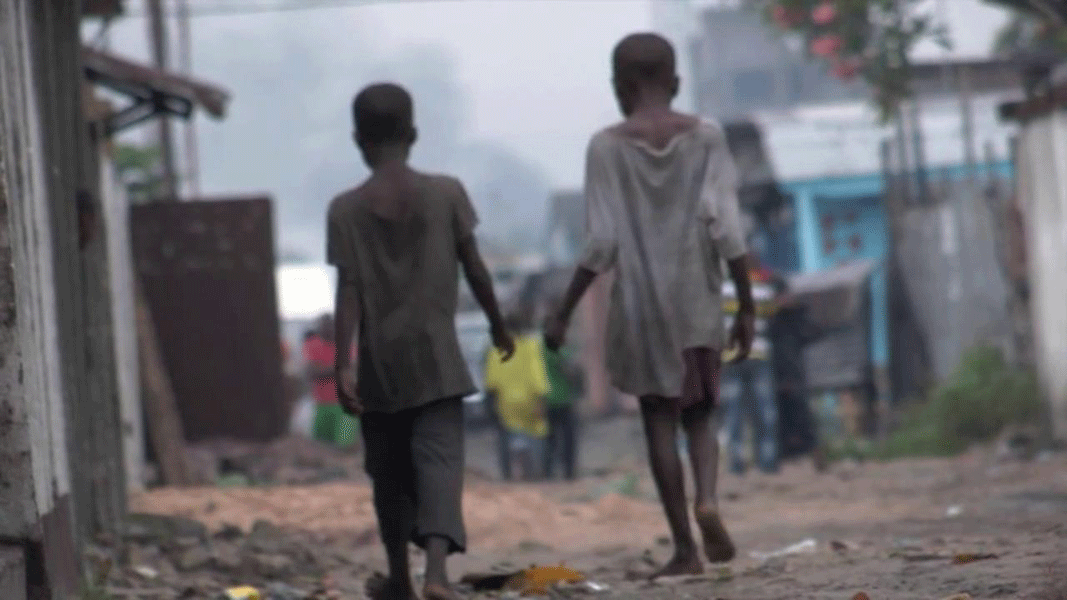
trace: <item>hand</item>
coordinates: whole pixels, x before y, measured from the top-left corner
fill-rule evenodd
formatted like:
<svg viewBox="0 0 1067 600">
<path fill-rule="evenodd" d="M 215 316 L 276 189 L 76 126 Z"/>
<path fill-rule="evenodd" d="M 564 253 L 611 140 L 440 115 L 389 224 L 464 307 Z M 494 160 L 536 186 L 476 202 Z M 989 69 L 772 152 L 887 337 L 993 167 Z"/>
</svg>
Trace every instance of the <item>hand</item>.
<svg viewBox="0 0 1067 600">
<path fill-rule="evenodd" d="M 338 400 L 345 412 L 352 416 L 358 417 L 363 413 L 364 407 L 356 392 L 356 383 L 354 375 L 351 369 L 343 368 L 338 368 L 335 372 L 335 376 Z"/>
<path fill-rule="evenodd" d="M 549 350 L 554 352 L 559 350 L 564 344 L 568 325 L 566 321 L 555 315 L 552 315 L 546 319 L 544 326 L 544 338 L 546 346 Z"/>
<path fill-rule="evenodd" d="M 730 363 L 741 363 L 749 357 L 755 336 L 755 309 L 742 307 L 736 316 L 731 329 L 727 348 L 735 353 Z"/>
<path fill-rule="evenodd" d="M 502 326 L 495 326 L 492 331 L 492 338 L 494 347 L 502 354 L 502 358 L 505 362 L 511 359 L 515 352 L 515 342 L 510 333 Z"/>
</svg>

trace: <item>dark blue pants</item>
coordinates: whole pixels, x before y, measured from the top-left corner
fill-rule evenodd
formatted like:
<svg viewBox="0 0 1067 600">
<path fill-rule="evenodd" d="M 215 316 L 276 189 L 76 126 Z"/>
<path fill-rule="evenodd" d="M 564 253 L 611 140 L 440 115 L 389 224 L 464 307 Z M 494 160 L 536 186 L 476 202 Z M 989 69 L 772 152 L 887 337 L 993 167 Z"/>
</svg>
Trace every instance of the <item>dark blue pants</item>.
<svg viewBox="0 0 1067 600">
<path fill-rule="evenodd" d="M 724 365 L 721 390 L 725 408 L 725 418 L 728 435 L 728 454 L 732 470 L 736 473 L 743 473 L 747 468 L 743 450 L 744 425 L 747 420 L 751 427 L 752 458 L 764 472 L 776 472 L 778 467 L 778 411 L 776 390 L 772 363 L 764 360 L 749 360 L 739 364 Z"/>
</svg>

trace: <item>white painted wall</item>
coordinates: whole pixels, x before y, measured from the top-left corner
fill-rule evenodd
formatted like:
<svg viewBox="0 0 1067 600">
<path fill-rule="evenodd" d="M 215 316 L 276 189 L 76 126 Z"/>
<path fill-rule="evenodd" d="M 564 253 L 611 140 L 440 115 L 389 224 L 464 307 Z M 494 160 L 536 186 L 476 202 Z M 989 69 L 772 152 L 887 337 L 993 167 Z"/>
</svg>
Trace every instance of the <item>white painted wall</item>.
<svg viewBox="0 0 1067 600">
<path fill-rule="evenodd" d="M 1019 167 L 1018 171 L 1020 202 L 1026 217 L 1029 274 L 1031 283 L 1031 301 L 1038 370 L 1052 409 L 1052 425 L 1057 438 L 1067 441 L 1067 279 L 1062 270 L 1067 257 L 1067 108 L 1032 121 L 1023 126 L 1019 139 L 1018 157 Z"/>
<path fill-rule="evenodd" d="M 110 284 L 115 363 L 122 433 L 123 462 L 128 488 L 132 491 L 143 490 L 145 485 L 144 436 L 139 357 L 137 344 L 134 266 L 129 229 L 129 202 L 125 188 L 118 179 L 113 164 L 105 150 L 101 149 L 101 170 L 100 179 L 102 212 L 106 237 Z"/>
<path fill-rule="evenodd" d="M 8 230 L 14 281 L 17 331 L 15 356 L 9 356 L 19 367 L 16 381 L 4 381 L 5 401 L 14 409 L 13 433 L 0 440 L 1 450 L 7 457 L 27 455 L 33 482 L 32 489 L 14 488 L 21 497 L 13 500 L 0 490 L 0 504 L 18 511 L 0 515 L 0 530 L 17 538 L 29 532 L 17 530 L 20 520 L 24 529 L 34 526 L 40 517 L 53 511 L 56 499 L 70 494 L 70 470 L 66 438 L 67 428 L 63 400 L 53 262 L 53 247 L 43 142 L 29 35 L 30 2 L 22 0 L 0 0 L 0 166 L 0 176 L 8 204 Z"/>
</svg>

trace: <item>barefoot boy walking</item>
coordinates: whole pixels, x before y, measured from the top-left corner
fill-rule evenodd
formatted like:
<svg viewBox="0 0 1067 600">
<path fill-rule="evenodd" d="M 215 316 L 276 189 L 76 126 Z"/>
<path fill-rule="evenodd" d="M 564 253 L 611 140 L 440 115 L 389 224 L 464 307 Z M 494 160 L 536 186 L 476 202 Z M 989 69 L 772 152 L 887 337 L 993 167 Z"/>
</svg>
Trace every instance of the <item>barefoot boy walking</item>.
<svg viewBox="0 0 1067 600">
<path fill-rule="evenodd" d="M 688 516 L 683 471 L 676 438 L 679 421 L 685 431 L 695 487 L 695 517 L 702 535 L 705 557 L 713 563 L 732 560 L 736 551 L 720 519 L 716 499 L 718 445 L 710 424 L 717 401 L 717 382 L 724 339 L 721 291 L 724 259 L 737 290 L 740 307 L 728 340 L 739 361 L 748 356 L 754 333 L 754 309 L 736 193 L 737 174 L 722 130 L 717 124 L 671 110 L 671 103 L 679 88 L 671 44 L 656 34 L 635 34 L 622 39 L 613 52 L 614 89 L 625 120 L 594 135 L 588 147 L 585 186 L 588 243 L 559 312 L 547 322 L 546 339 L 551 349 L 560 346 L 575 306 L 596 276 L 614 267 L 616 276 L 608 318 L 608 367 L 616 388 L 639 397 L 652 471 L 673 537 L 675 556 L 651 577 L 700 573 L 703 568 Z"/>
<path fill-rule="evenodd" d="M 368 596 L 383 600 L 407 600 L 415 598 L 408 565 L 408 541 L 426 550 L 425 600 L 450 600 L 456 597 L 447 580 L 446 561 L 448 554 L 465 551 L 466 541 L 461 509 L 464 462 L 463 397 L 476 391 L 459 347 L 455 326 L 459 266 L 490 321 L 494 345 L 507 357 L 514 351 L 513 343 L 503 325 L 489 275 L 475 244 L 476 215 L 461 183 L 452 177 L 419 173 L 406 164 L 415 137 L 412 100 L 405 89 L 392 84 L 377 84 L 360 91 L 353 103 L 356 142 L 373 174 L 358 187 L 336 197 L 328 210 L 327 259 L 339 269 L 336 306 L 337 349 L 347 350 L 354 335 L 358 343 L 358 365 L 353 383 L 348 351 L 337 352 L 338 399 L 349 413 L 361 416 L 366 468 L 372 480 L 375 507 L 389 566 L 389 576 L 368 582 Z"/>
</svg>

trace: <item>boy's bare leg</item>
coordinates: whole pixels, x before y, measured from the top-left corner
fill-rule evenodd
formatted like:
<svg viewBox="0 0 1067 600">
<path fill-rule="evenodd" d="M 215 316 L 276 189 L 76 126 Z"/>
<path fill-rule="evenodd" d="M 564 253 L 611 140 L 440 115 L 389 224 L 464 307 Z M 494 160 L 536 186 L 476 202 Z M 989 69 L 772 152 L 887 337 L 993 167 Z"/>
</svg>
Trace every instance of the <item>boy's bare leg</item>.
<svg viewBox="0 0 1067 600">
<path fill-rule="evenodd" d="M 711 425 L 715 403 L 709 400 L 690 407 L 682 412 L 682 423 L 687 436 L 689 456 L 693 474 L 695 490 L 695 518 L 702 535 L 705 554 L 711 563 L 728 562 L 736 556 L 736 550 L 721 520 L 717 503 L 717 480 L 719 457 L 719 444 Z"/>
<path fill-rule="evenodd" d="M 441 536 L 432 535 L 427 537 L 425 548 L 426 552 L 426 567 L 424 595 L 426 600 L 454 600 L 459 598 L 450 587 L 447 571 L 447 558 L 450 545 L 450 541 L 446 538 Z"/>
<path fill-rule="evenodd" d="M 411 600 L 415 599 L 414 588 L 410 575 L 408 545 L 414 526 L 414 507 L 410 495 L 406 493 L 399 482 L 392 478 L 384 477 L 374 483 L 374 501 L 382 540 L 386 550 L 389 574 L 385 579 L 378 577 L 372 578 L 367 584 L 367 595 L 373 600 Z"/>
<path fill-rule="evenodd" d="M 677 447 L 677 417 L 676 406 L 673 400 L 646 397 L 641 399 L 640 403 L 651 470 L 664 508 L 675 546 L 674 556 L 659 570 L 653 574 L 651 578 L 680 575 L 700 574 L 704 569 L 691 531 L 687 509 L 683 470 Z"/>
</svg>

